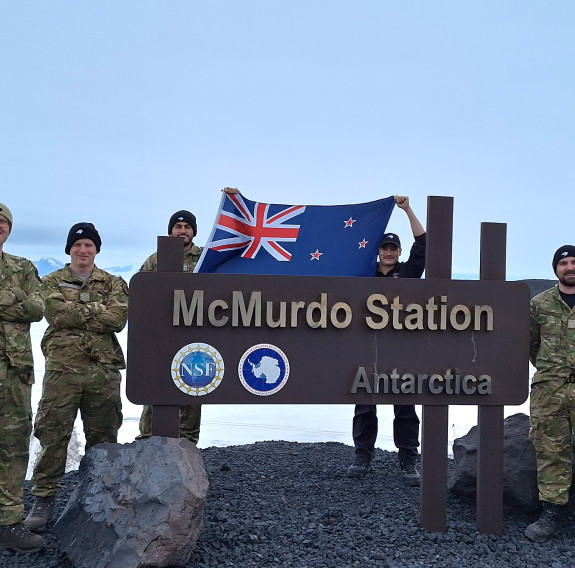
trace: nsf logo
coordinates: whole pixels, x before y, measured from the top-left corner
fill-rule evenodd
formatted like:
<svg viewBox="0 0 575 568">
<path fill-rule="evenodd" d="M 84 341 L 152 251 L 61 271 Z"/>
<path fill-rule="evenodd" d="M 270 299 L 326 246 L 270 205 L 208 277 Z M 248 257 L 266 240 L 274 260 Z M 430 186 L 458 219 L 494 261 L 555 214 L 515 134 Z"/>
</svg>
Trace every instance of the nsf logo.
<svg viewBox="0 0 575 568">
<path fill-rule="evenodd" d="M 289 377 L 290 369 L 289 360 L 283 351 L 274 345 L 268 344 L 259 344 L 250 348 L 245 352 L 240 360 L 238 367 L 238 374 L 243 385 L 250 393 L 260 396 L 269 396 L 275 394 L 284 387 Z"/>
<path fill-rule="evenodd" d="M 215 390 L 223 379 L 224 371 L 224 362 L 219 352 L 213 346 L 203 343 L 192 343 L 185 346 L 177 352 L 172 362 L 171 369 L 172 378 L 177 387 L 183 392 L 191 396 L 203 396 Z"/>
</svg>

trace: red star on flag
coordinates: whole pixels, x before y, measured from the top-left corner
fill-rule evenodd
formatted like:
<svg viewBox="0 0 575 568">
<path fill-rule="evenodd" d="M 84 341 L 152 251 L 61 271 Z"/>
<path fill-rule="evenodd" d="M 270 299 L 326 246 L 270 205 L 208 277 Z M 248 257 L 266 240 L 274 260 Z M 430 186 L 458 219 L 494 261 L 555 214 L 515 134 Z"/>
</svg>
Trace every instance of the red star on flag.
<svg viewBox="0 0 575 568">
<path fill-rule="evenodd" d="M 351 217 L 346 221 L 344 221 L 344 228 L 352 227 L 354 222 L 357 221 L 351 218 L 353 217 Z"/>
<path fill-rule="evenodd" d="M 359 248 L 365 248 L 368 242 L 365 238 L 360 242 L 357 244 L 359 244 Z"/>
<path fill-rule="evenodd" d="M 316 249 L 316 251 L 312 253 L 310 253 L 311 257 L 310 260 L 319 260 L 321 255 L 325 253 L 320 253 L 318 249 Z"/>
</svg>

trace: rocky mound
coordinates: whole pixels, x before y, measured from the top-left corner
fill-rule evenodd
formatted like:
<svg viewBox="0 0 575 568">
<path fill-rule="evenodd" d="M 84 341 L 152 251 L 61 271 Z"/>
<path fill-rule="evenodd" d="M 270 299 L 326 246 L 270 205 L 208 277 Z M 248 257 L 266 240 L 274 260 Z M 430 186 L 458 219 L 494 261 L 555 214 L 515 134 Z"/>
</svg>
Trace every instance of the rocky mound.
<svg viewBox="0 0 575 568">
<path fill-rule="evenodd" d="M 565 568 L 575 566 L 575 529 L 571 518 L 564 532 L 543 545 L 530 542 L 522 535 L 526 527 L 538 514 L 506 509 L 503 536 L 479 535 L 475 529 L 475 503 L 450 494 L 448 506 L 449 530 L 445 533 L 431 533 L 419 528 L 419 489 L 404 486 L 398 469 L 396 453 L 378 450 L 372 471 L 361 480 L 345 478 L 345 470 L 353 459 L 353 448 L 339 443 L 297 443 L 277 441 L 201 450 L 210 482 L 204 530 L 187 568 L 346 568 L 350 567 L 381 568 L 451 567 L 456 568 Z M 49 545 L 43 552 L 26 556 L 0 550 L 0 567 L 5 568 L 67 568 L 71 566 L 59 549 L 50 524 L 45 535 Z M 67 473 L 58 501 L 59 512 L 77 481 L 77 472 Z M 26 502 L 29 509 L 31 499 L 27 486 Z"/>
</svg>

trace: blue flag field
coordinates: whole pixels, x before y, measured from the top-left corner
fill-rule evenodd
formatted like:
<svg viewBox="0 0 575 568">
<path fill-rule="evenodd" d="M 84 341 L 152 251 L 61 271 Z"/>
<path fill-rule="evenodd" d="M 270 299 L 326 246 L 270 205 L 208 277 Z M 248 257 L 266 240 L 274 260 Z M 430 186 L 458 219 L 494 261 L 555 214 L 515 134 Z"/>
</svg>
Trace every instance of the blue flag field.
<svg viewBox="0 0 575 568">
<path fill-rule="evenodd" d="M 375 276 L 379 244 L 384 234 L 395 203 L 393 196 L 366 203 L 330 206 L 270 204 L 254 202 L 241 195 L 224 193 L 209 240 L 195 269 L 198 273 L 225 273 L 248 274 L 338 276 Z"/>
</svg>

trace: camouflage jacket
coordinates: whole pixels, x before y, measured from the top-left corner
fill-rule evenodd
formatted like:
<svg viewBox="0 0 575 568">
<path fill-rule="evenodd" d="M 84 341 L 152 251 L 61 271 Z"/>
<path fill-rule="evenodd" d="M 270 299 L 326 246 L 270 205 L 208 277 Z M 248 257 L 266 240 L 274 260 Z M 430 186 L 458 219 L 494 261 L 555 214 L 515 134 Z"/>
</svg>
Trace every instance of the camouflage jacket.
<svg viewBox="0 0 575 568">
<path fill-rule="evenodd" d="M 533 378 L 533 383 L 554 379 L 567 379 L 571 373 L 575 373 L 575 308 L 571 309 L 562 299 L 557 286 L 535 296 L 531 301 L 530 342 L 530 360 L 537 370 Z"/>
<path fill-rule="evenodd" d="M 36 269 L 30 261 L 24 258 L 3 253 L 0 259 L 0 270 L 1 274 L 0 285 L 0 358 L 5 359 L 29 384 L 33 383 L 33 361 L 30 334 L 30 322 L 42 320 L 44 312 L 44 301 L 40 293 L 41 283 Z"/>
<path fill-rule="evenodd" d="M 42 281 L 42 291 L 46 304 L 46 318 L 49 324 L 42 340 L 42 350 L 46 358 L 46 369 L 69 372 L 81 372 L 96 362 L 115 366 L 120 369 L 126 367 L 122 351 L 115 334 L 123 329 L 127 322 L 128 304 L 128 286 L 122 278 L 108 273 L 96 267 L 89 278 L 84 281 L 78 279 L 67 265 L 63 268 L 44 277 Z"/>
<path fill-rule="evenodd" d="M 184 254 L 184 259 L 183 272 L 192 272 L 196 265 L 203 251 L 203 247 L 199 247 L 193 244 Z M 140 271 L 157 271 L 157 253 L 154 253 L 148 257 L 140 269 Z"/>
</svg>

